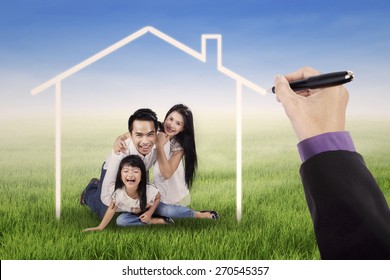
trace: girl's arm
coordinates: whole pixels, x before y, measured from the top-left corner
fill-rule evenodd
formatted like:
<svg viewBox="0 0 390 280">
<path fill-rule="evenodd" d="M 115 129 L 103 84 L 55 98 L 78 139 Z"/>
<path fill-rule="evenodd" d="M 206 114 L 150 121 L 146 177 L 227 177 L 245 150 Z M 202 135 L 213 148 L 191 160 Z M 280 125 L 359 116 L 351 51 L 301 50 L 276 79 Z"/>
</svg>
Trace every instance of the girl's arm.
<svg viewBox="0 0 390 280">
<path fill-rule="evenodd" d="M 126 153 L 127 148 L 125 142 L 125 140 L 131 137 L 130 132 L 127 132 L 117 137 L 117 139 L 115 140 L 113 149 L 116 154 L 119 154 L 121 152 Z"/>
<path fill-rule="evenodd" d="M 109 206 L 99 226 L 92 228 L 87 228 L 82 231 L 84 232 L 91 231 L 102 230 L 107 226 L 113 217 L 116 211 L 117 207 L 114 203 L 115 202 L 111 201 Z"/>
<path fill-rule="evenodd" d="M 160 201 L 160 197 L 162 196 L 158 192 L 152 206 L 144 213 L 139 217 L 142 222 L 145 223 L 149 223 L 152 217 L 152 216 L 156 209 Z"/>
<path fill-rule="evenodd" d="M 169 160 L 168 160 L 166 155 L 164 151 L 164 147 L 165 145 L 168 141 L 168 136 L 164 133 L 159 133 L 157 136 L 157 141 L 156 145 L 157 151 L 157 160 L 159 164 L 159 168 L 161 173 L 165 180 L 169 179 L 173 174 L 176 170 L 184 154 L 184 150 L 174 152 Z"/>
</svg>

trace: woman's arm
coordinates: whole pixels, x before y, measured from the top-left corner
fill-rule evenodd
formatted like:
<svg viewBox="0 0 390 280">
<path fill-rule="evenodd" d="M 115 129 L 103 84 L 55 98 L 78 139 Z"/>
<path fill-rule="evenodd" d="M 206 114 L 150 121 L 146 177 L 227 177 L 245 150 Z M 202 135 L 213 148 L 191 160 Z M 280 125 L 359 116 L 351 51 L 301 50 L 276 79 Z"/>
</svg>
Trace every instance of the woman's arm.
<svg viewBox="0 0 390 280">
<path fill-rule="evenodd" d="M 117 207 L 114 203 L 115 202 L 111 201 L 109 206 L 99 226 L 92 228 L 87 228 L 82 231 L 84 232 L 91 231 L 102 230 L 107 226 L 113 217 L 116 211 Z"/>
<path fill-rule="evenodd" d="M 114 153 L 118 154 L 121 152 L 126 153 L 127 147 L 125 143 L 125 140 L 131 137 L 131 136 L 130 132 L 127 132 L 123 134 L 119 136 L 118 136 L 114 143 L 114 148 L 113 146 Z"/>
<path fill-rule="evenodd" d="M 184 154 L 184 150 L 174 152 L 170 158 L 169 161 L 164 151 L 164 147 L 167 142 L 169 141 L 168 136 L 164 133 L 159 133 L 157 136 L 157 141 L 156 145 L 157 151 L 157 160 L 159 164 L 159 168 L 161 173 L 165 180 L 169 179 L 173 174 L 176 170 Z"/>
</svg>

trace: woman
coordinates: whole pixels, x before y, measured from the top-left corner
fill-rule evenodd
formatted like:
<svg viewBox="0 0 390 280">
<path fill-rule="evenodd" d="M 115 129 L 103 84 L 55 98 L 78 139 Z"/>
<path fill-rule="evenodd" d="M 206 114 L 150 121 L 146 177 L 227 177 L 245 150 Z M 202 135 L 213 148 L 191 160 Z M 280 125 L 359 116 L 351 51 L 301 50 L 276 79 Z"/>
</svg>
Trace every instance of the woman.
<svg viewBox="0 0 390 280">
<path fill-rule="evenodd" d="M 195 136 L 192 112 L 188 107 L 182 104 L 177 104 L 168 111 L 165 117 L 163 125 L 163 131 L 157 135 L 156 150 L 157 148 L 157 161 L 154 165 L 154 183 L 161 195 L 161 201 L 155 212 L 161 215 L 173 218 L 201 218 L 218 219 L 220 215 L 215 211 L 195 211 L 186 207 L 190 202 L 190 196 L 189 189 L 193 182 L 195 176 L 197 165 L 197 157 L 195 141 Z"/>
</svg>

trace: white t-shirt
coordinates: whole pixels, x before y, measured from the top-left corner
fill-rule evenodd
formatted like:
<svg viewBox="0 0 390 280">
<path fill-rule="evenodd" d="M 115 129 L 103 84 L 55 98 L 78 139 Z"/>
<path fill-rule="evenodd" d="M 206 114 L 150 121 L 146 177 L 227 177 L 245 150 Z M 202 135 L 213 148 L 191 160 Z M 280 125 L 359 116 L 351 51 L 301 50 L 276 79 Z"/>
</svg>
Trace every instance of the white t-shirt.
<svg viewBox="0 0 390 280">
<path fill-rule="evenodd" d="M 165 180 L 160 170 L 158 161 L 155 162 L 153 171 L 154 175 L 154 184 L 160 192 L 161 196 L 161 202 L 168 204 L 179 204 L 185 206 L 189 205 L 190 201 L 190 194 L 187 185 L 185 181 L 185 174 L 183 160 L 181 160 L 176 170 L 173 174 L 169 179 Z M 182 146 L 174 139 L 172 139 L 165 144 L 164 148 L 164 152 L 168 160 L 169 160 L 174 152 L 183 150 Z"/>
<path fill-rule="evenodd" d="M 127 147 L 126 153 L 121 153 L 118 155 L 113 152 L 107 157 L 103 168 L 107 170 L 102 184 L 101 200 L 105 205 L 109 206 L 111 198 L 115 188 L 115 183 L 118 170 L 121 160 L 125 157 L 129 155 L 138 155 L 143 161 L 145 165 L 146 171 L 147 171 L 152 167 L 155 162 L 157 158 L 157 152 L 154 146 L 150 154 L 144 156 L 139 153 L 135 147 L 133 143 L 131 138 L 127 138 L 125 142 Z"/>
<path fill-rule="evenodd" d="M 119 212 L 127 212 L 138 213 L 141 211 L 140 206 L 140 200 L 131 198 L 126 192 L 125 187 L 116 190 L 115 191 L 112 196 L 112 200 L 117 207 L 118 207 L 116 211 Z M 153 206 L 155 200 L 158 193 L 158 189 L 153 185 L 151 184 L 147 184 L 146 198 L 147 198 L 146 208 Z"/>
</svg>

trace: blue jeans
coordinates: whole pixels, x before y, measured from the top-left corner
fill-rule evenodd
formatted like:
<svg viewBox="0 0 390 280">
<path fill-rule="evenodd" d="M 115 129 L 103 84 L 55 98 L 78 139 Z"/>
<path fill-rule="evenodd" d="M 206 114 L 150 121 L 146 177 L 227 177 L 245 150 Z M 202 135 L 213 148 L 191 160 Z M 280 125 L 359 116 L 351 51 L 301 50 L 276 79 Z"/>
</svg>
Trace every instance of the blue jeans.
<svg viewBox="0 0 390 280">
<path fill-rule="evenodd" d="M 174 219 L 177 218 L 194 218 L 195 214 L 195 211 L 189 208 L 185 207 L 181 205 L 166 204 L 162 202 L 160 202 L 155 212 L 157 215 L 169 217 Z"/>
<path fill-rule="evenodd" d="M 106 169 L 103 169 L 104 163 L 103 164 L 101 169 L 101 173 L 99 183 L 93 182 L 87 185 L 86 189 L 87 189 L 85 196 L 85 202 L 88 207 L 97 215 L 102 219 L 108 207 L 108 206 L 103 203 L 100 198 L 102 189 L 102 184 L 106 173 Z"/>
<path fill-rule="evenodd" d="M 146 225 L 145 223 L 141 222 L 140 218 L 137 216 L 131 213 L 125 212 L 127 213 L 122 213 L 118 216 L 116 220 L 116 224 L 119 226 L 125 227 L 127 226 L 142 225 Z"/>
</svg>

